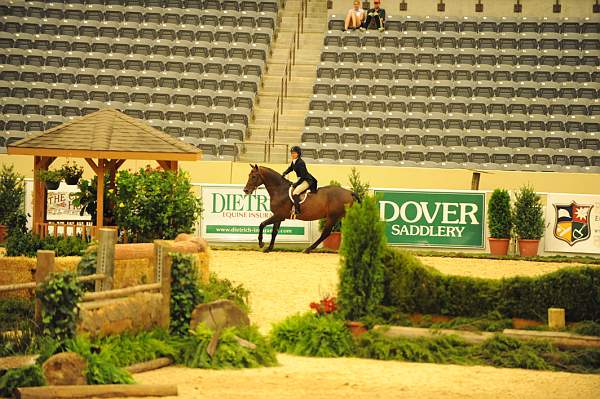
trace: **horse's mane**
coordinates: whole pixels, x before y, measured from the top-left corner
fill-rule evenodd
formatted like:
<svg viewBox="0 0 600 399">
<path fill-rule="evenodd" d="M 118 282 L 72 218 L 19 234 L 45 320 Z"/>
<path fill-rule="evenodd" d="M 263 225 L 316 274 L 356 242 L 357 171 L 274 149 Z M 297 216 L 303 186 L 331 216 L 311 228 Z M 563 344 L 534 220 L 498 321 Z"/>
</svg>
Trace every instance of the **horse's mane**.
<svg viewBox="0 0 600 399">
<path fill-rule="evenodd" d="M 291 186 L 292 182 L 286 178 L 282 177 L 281 174 L 274 170 L 268 167 L 264 166 L 259 166 L 259 169 L 265 171 L 266 171 L 271 174 L 276 176 L 283 181 L 289 183 Z"/>
</svg>

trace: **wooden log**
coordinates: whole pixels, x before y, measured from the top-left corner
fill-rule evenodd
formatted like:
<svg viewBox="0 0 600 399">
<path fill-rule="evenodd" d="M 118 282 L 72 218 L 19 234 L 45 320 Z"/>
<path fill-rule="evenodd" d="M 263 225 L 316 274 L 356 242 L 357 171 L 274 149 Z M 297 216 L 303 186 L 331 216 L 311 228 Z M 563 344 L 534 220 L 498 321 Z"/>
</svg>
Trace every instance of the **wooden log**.
<svg viewBox="0 0 600 399">
<path fill-rule="evenodd" d="M 534 331 L 526 330 L 504 329 L 503 334 L 510 337 L 523 340 L 547 340 L 558 347 L 567 348 L 600 348 L 600 337 L 580 335 L 561 332 L 547 331 Z"/>
<path fill-rule="evenodd" d="M 4 285 L 0 286 L 0 292 L 11 291 L 21 290 L 26 289 L 32 289 L 36 287 L 36 283 L 35 282 L 32 282 L 28 283 L 23 283 Z"/>
<path fill-rule="evenodd" d="M 10 369 L 21 368 L 35 365 L 35 363 L 39 355 L 24 355 L 21 356 L 0 357 L 0 370 L 6 370 Z"/>
<path fill-rule="evenodd" d="M 167 357 L 163 357 L 155 359 L 148 361 L 139 363 L 126 367 L 125 370 L 132 374 L 144 372 L 153 370 L 168 366 L 173 364 L 173 360 Z"/>
<path fill-rule="evenodd" d="M 398 337 L 411 338 L 431 338 L 442 335 L 445 336 L 450 335 L 454 335 L 462 338 L 465 342 L 473 344 L 479 344 L 494 336 L 494 333 L 486 332 L 475 332 L 445 329 L 434 329 L 409 327 L 391 326 L 375 326 L 374 330 L 380 330 L 384 336 L 392 338 Z"/>
<path fill-rule="evenodd" d="M 76 277 L 79 282 L 93 281 L 98 280 L 102 280 L 106 278 L 106 275 L 102 274 L 93 274 L 89 275 Z"/>
<path fill-rule="evenodd" d="M 124 397 L 141 397 L 152 396 L 156 397 L 177 396 L 178 394 L 177 386 L 173 385 L 118 385 L 72 385 L 17 388 L 15 392 L 16 399 L 67 399 L 107 398 Z"/>
<path fill-rule="evenodd" d="M 36 286 L 40 284 L 46 280 L 50 273 L 54 272 L 54 266 L 55 268 L 54 259 L 55 255 L 54 251 L 42 250 L 37 250 L 37 261 L 35 275 L 35 280 Z M 35 319 L 36 323 L 41 324 L 41 304 L 40 300 L 36 298 L 35 303 Z"/>
<path fill-rule="evenodd" d="M 161 283 L 151 283 L 153 284 L 148 284 L 111 290 L 107 291 L 93 292 L 84 294 L 83 299 L 84 302 L 124 297 L 135 293 L 159 290 L 161 289 Z"/>
<path fill-rule="evenodd" d="M 115 252 L 114 259 L 117 260 L 142 259 L 150 259 L 154 258 L 154 243 L 140 243 L 138 244 L 117 244 L 115 247 Z"/>
</svg>

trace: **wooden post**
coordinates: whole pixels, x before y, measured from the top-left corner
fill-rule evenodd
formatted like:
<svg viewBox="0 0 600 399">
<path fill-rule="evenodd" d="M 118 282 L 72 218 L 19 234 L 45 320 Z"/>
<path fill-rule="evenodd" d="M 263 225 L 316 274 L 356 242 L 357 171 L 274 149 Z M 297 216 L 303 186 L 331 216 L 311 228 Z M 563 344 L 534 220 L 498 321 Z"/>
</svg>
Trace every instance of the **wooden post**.
<svg viewBox="0 0 600 399">
<path fill-rule="evenodd" d="M 54 251 L 42 250 L 37 250 L 37 262 L 35 274 L 35 278 L 36 286 L 42 283 L 46 280 L 50 273 L 54 272 L 54 259 L 55 255 Z M 36 298 L 35 305 L 35 317 L 36 323 L 41 324 L 41 304 L 40 300 Z"/>
<path fill-rule="evenodd" d="M 106 275 L 106 279 L 96 281 L 95 291 L 111 290 L 113 286 L 114 274 L 114 265 L 115 247 L 117 239 L 117 233 L 115 229 L 105 228 L 100 228 L 97 233 L 98 243 L 97 256 L 96 273 Z"/>
<path fill-rule="evenodd" d="M 97 217 L 96 224 L 97 228 L 101 228 L 103 225 L 104 203 L 104 185 L 105 175 L 104 177 L 105 169 L 105 159 L 98 159 L 97 184 Z"/>
<path fill-rule="evenodd" d="M 472 175 L 471 188 L 471 190 L 479 190 L 480 180 L 480 172 L 478 172 L 474 171 Z"/>
<path fill-rule="evenodd" d="M 162 328 L 169 329 L 170 319 L 171 280 L 172 259 L 169 254 L 171 246 L 167 241 L 159 240 L 154 241 L 155 247 L 155 262 L 157 282 L 161 283 L 162 304 L 161 313 L 161 322 L 160 324 Z"/>
<path fill-rule="evenodd" d="M 47 202 L 47 191 L 44 183 L 39 177 L 39 172 L 43 170 L 48 170 L 49 167 L 56 158 L 53 157 L 34 156 L 34 182 L 33 187 L 34 191 L 33 196 L 33 229 L 34 231 L 45 222 Z"/>
<path fill-rule="evenodd" d="M 548 308 L 548 324 L 549 328 L 554 329 L 560 329 L 565 327 L 565 309 L 559 308 Z"/>
</svg>

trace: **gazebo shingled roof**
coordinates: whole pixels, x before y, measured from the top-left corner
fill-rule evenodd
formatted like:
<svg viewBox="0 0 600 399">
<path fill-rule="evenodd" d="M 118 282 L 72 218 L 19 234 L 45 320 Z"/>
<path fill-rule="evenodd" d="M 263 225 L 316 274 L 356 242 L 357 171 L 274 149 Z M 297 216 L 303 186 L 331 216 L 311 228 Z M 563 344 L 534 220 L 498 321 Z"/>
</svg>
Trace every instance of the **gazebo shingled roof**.
<svg viewBox="0 0 600 399">
<path fill-rule="evenodd" d="M 107 172 L 113 187 L 116 171 L 127 159 L 142 160 L 155 160 L 166 170 L 178 171 L 178 161 L 193 161 L 201 159 L 201 150 L 191 145 L 176 139 L 150 126 L 145 122 L 109 108 L 103 109 L 60 125 L 41 133 L 23 139 L 9 145 L 6 152 L 11 155 L 34 155 L 34 190 L 33 221 L 34 231 L 39 232 L 44 224 L 46 216 L 47 191 L 44 184 L 39 177 L 39 171 L 46 170 L 57 157 L 73 157 L 84 158 L 98 176 L 96 228 L 102 227 L 103 221 L 104 176 Z M 97 163 L 92 159 L 98 159 Z"/>
<path fill-rule="evenodd" d="M 15 154 L 57 156 L 114 159 L 112 158 L 127 159 L 171 160 L 196 160 L 200 159 L 201 150 L 189 144 L 183 142 L 150 126 L 145 122 L 122 113 L 114 109 L 104 109 L 60 125 L 39 134 L 28 137 L 9 145 L 8 154 Z"/>
</svg>

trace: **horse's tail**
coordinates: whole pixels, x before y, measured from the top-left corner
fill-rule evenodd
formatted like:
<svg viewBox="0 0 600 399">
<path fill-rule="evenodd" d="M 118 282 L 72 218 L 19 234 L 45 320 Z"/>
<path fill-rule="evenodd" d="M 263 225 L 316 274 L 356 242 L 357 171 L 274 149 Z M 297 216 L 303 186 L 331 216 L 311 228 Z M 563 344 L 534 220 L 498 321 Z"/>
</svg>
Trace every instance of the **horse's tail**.
<svg viewBox="0 0 600 399">
<path fill-rule="evenodd" d="M 361 203 L 361 199 L 356 192 L 352 192 L 352 196 L 356 202 Z"/>
</svg>

